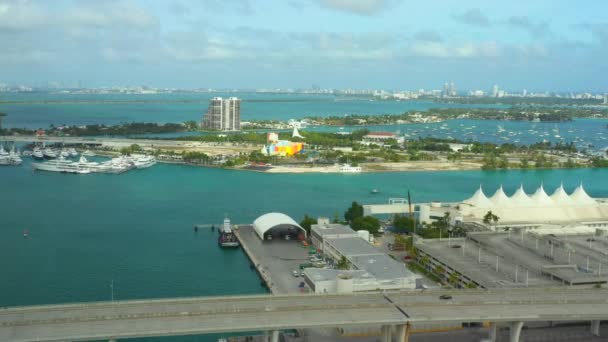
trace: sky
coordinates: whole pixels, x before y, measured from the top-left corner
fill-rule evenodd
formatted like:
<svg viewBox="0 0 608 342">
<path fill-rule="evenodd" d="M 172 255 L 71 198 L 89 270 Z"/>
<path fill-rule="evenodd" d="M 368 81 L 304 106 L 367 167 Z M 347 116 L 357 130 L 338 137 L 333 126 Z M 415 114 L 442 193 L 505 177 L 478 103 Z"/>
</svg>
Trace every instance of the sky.
<svg viewBox="0 0 608 342">
<path fill-rule="evenodd" d="M 156 87 L 199 88 L 309 88 L 316 85 L 322 88 L 388 89 L 395 90 L 440 89 L 445 82 L 454 82 L 459 90 L 490 89 L 494 84 L 511 91 L 608 91 L 608 8 L 604 0 L 512 0 L 508 1 L 446 0 L 413 1 L 409 0 L 174 0 L 0 0 L 0 83 L 39 85 L 56 82 L 94 87 L 118 85 L 146 85 Z"/>
</svg>

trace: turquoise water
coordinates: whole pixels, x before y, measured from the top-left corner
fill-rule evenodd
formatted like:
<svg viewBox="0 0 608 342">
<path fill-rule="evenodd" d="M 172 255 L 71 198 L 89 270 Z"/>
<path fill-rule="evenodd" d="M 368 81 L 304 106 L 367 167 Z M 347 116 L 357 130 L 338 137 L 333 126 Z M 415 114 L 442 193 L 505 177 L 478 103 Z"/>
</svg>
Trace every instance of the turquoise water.
<svg viewBox="0 0 608 342">
<path fill-rule="evenodd" d="M 498 107 L 494 105 L 439 104 L 423 101 L 371 101 L 367 99 L 344 98 L 325 95 L 300 95 L 244 93 L 228 94 L 191 93 L 144 95 L 90 95 L 46 94 L 0 94 L 0 101 L 20 101 L 16 103 L 0 103 L 0 112 L 7 113 L 4 126 L 9 127 L 45 128 L 51 125 L 117 124 L 123 122 L 181 122 L 191 120 L 200 121 L 203 114 L 207 110 L 208 100 L 214 96 L 237 96 L 243 99 L 241 107 L 241 117 L 242 121 L 253 120 L 281 120 L 286 121 L 293 118 L 302 118 L 306 116 L 326 116 L 350 114 L 389 114 L 402 113 L 409 110 L 427 110 L 431 108 Z M 115 103 L 118 101 L 139 101 L 132 103 Z M 43 103 L 49 101 L 63 101 L 66 103 Z M 79 103 L 79 101 L 91 101 L 91 103 Z"/>
<path fill-rule="evenodd" d="M 304 214 L 331 216 L 342 212 L 354 200 L 364 203 L 384 202 L 393 197 L 405 197 L 409 188 L 414 201 L 455 201 L 467 198 L 481 183 L 489 194 L 502 183 L 509 194 L 522 182 L 528 192 L 534 190 L 542 180 L 549 192 L 562 181 L 569 192 L 582 180 L 589 193 L 597 197 L 608 197 L 608 170 L 595 169 L 559 170 L 376 173 L 354 175 L 324 174 L 281 175 L 159 164 L 151 168 L 118 175 L 95 174 L 79 175 L 32 172 L 27 159 L 22 167 L 0 167 L 2 195 L 0 199 L 0 263 L 3 274 L 0 283 L 0 306 L 110 300 L 110 284 L 113 279 L 115 299 L 122 299 L 264 293 L 257 276 L 240 250 L 222 250 L 217 247 L 214 233 L 207 231 L 193 232 L 192 225 L 196 223 L 219 223 L 227 213 L 235 223 L 249 223 L 262 214 L 274 211 L 286 213 L 299 221 Z M 186 338 L 177 340 L 215 341 L 217 336 L 208 336 L 202 339 Z M 24 239 L 21 232 L 29 229 L 30 239 Z M 369 194 L 374 187 L 382 192 L 376 195 Z"/>
</svg>

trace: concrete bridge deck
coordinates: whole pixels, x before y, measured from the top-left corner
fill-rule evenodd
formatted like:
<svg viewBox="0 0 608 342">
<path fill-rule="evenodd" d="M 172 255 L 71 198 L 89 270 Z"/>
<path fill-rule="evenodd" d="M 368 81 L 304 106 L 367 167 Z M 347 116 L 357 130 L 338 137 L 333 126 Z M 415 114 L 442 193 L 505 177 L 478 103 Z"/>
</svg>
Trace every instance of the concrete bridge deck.
<svg viewBox="0 0 608 342">
<path fill-rule="evenodd" d="M 608 319 L 608 289 L 581 289 L 565 287 L 546 289 L 480 290 L 433 290 L 381 293 L 335 295 L 302 295 L 211 297 L 126 301 L 21 307 L 0 309 L 0 340 L 21 342 L 34 341 L 73 341 L 137 337 L 199 334 L 225 332 L 262 331 L 301 328 L 352 326 L 379 326 L 402 325 L 408 322 L 473 322 L 490 321 L 496 323 L 504 322 L 551 321 L 598 321 Z M 443 294 L 451 295 L 452 299 L 445 300 L 438 297 Z"/>
</svg>

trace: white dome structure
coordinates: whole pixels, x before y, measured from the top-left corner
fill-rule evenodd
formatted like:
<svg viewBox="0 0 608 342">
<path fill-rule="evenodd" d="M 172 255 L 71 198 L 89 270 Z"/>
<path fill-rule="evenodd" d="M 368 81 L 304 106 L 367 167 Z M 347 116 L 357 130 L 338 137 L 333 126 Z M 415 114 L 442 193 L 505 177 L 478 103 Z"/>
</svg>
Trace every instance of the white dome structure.
<svg viewBox="0 0 608 342">
<path fill-rule="evenodd" d="M 265 214 L 257 218 L 253 223 L 253 227 L 256 233 L 260 238 L 260 239 L 265 240 L 266 234 L 272 229 L 277 228 L 298 229 L 302 231 L 305 237 L 306 235 L 306 230 L 302 227 L 294 220 L 290 217 L 284 214 L 274 212 Z"/>
<path fill-rule="evenodd" d="M 494 206 L 501 207 L 508 207 L 512 206 L 512 203 L 509 197 L 504 193 L 502 185 L 496 191 L 492 197 L 490 197 L 490 201 L 492 202 Z"/>
<path fill-rule="evenodd" d="M 583 187 L 582 182 L 573 192 L 570 196 L 570 197 L 573 201 L 575 205 L 590 205 L 597 204 L 597 202 L 587 194 Z"/>
<path fill-rule="evenodd" d="M 554 204 L 559 206 L 570 205 L 574 204 L 573 200 L 570 197 L 566 192 L 563 187 L 563 182 L 553 193 L 550 197 Z"/>
<path fill-rule="evenodd" d="M 542 184 L 541 185 L 531 197 L 530 197 L 533 202 L 534 205 L 538 207 L 549 207 L 554 205 L 554 203 L 552 199 L 547 195 Z"/>
<path fill-rule="evenodd" d="M 462 202 L 478 208 L 490 208 L 494 206 L 493 204 L 487 197 L 484 193 L 481 186 L 480 186 L 478 190 L 473 194 L 473 196 Z"/>
<path fill-rule="evenodd" d="M 516 191 L 510 198 L 513 205 L 513 206 L 518 207 L 528 207 L 533 206 L 533 202 L 531 198 L 526 194 L 523 188 L 523 185 L 520 185 L 520 186 Z"/>
</svg>

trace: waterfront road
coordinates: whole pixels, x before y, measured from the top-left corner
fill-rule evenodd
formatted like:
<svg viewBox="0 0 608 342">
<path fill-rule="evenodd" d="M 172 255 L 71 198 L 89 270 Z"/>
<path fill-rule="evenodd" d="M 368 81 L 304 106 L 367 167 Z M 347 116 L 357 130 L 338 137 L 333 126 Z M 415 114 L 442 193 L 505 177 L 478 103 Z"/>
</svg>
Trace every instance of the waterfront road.
<svg viewBox="0 0 608 342">
<path fill-rule="evenodd" d="M 587 321 L 608 319 L 608 289 L 600 288 L 585 289 L 562 287 L 561 288 L 497 290 L 424 290 L 383 293 L 328 295 L 300 295 L 209 297 L 174 299 L 128 301 L 21 307 L 0 309 L 0 341 L 71 341 L 136 337 L 277 330 L 299 328 L 352 326 L 395 325 L 411 322 L 482 322 Z M 439 295 L 449 295 L 452 299 L 440 299 Z"/>
</svg>

